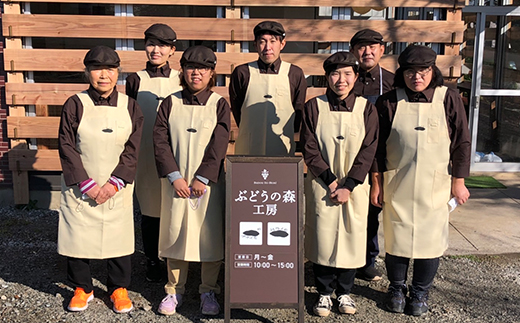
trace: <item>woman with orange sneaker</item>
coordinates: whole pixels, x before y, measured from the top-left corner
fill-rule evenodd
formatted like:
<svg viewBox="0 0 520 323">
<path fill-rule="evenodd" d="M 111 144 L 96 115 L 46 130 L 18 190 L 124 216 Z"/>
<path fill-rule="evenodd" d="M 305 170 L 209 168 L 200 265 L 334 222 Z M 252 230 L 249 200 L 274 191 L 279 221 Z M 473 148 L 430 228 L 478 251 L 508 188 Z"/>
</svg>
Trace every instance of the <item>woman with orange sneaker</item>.
<svg viewBox="0 0 520 323">
<path fill-rule="evenodd" d="M 85 73 L 90 83 L 89 89 L 70 97 L 63 106 L 59 130 L 59 152 L 63 171 L 62 182 L 61 205 L 58 233 L 58 253 L 67 257 L 67 275 L 76 291 L 68 306 L 69 311 L 84 311 L 88 306 L 88 302 L 94 298 L 90 264 L 90 259 L 107 259 L 108 278 L 107 287 L 115 312 L 124 313 L 132 310 L 133 306 L 126 289 L 130 285 L 131 269 L 131 256 L 134 252 L 133 197 L 133 181 L 135 176 L 138 152 L 141 138 L 143 115 L 136 101 L 123 94 L 117 92 L 116 88 L 119 72 L 120 58 L 114 50 L 105 46 L 98 46 L 91 49 L 84 58 Z"/>
<path fill-rule="evenodd" d="M 218 315 L 220 308 L 215 296 L 220 290 L 217 280 L 222 260 L 224 256 L 223 231 L 224 197 L 223 162 L 227 149 L 230 125 L 230 109 L 226 99 L 211 91 L 216 79 L 215 67 L 217 58 L 212 50 L 203 46 L 195 46 L 187 49 L 183 54 L 181 60 L 181 83 L 183 90 L 170 95 L 161 104 L 158 111 L 153 136 L 156 162 L 159 175 L 162 179 L 162 202 L 159 241 L 159 257 L 167 258 L 168 282 L 165 287 L 166 296 L 159 306 L 158 312 L 165 315 L 172 315 L 181 304 L 187 278 L 189 262 L 201 262 L 201 283 L 198 290 L 201 295 L 201 310 L 204 315 Z"/>
</svg>

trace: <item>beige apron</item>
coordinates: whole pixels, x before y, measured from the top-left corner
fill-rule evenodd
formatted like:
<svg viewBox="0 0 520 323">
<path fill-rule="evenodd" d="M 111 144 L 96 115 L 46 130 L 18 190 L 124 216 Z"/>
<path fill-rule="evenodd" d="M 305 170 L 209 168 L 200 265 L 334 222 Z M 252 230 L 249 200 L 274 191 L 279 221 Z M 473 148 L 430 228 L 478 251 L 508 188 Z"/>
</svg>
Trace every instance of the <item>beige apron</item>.
<svg viewBox="0 0 520 323">
<path fill-rule="evenodd" d="M 444 99 L 447 88 L 443 86 L 436 89 L 431 103 L 409 103 L 404 89 L 397 89 L 397 97 L 398 103 L 390 134 L 386 144 L 387 158 L 386 162 L 387 170 L 384 174 L 384 190 L 383 219 L 386 251 L 391 255 L 412 258 L 435 258 L 441 256 L 448 246 L 448 203 L 451 191 L 451 177 L 448 171 L 450 160 L 450 141 L 445 114 Z"/>
<path fill-rule="evenodd" d="M 137 72 L 140 79 L 140 83 L 137 101 L 141 109 L 144 116 L 143 130 L 138 161 L 135 185 L 135 189 L 142 214 L 149 216 L 158 218 L 160 217 L 161 195 L 160 191 L 161 187 L 160 180 L 157 174 L 156 169 L 153 144 L 153 130 L 158 108 L 164 98 L 183 89 L 180 85 L 179 72 L 171 69 L 170 78 L 160 77 L 151 78 L 146 70 Z"/>
<path fill-rule="evenodd" d="M 162 187 L 162 201 L 159 243 L 159 256 L 165 258 L 171 258 L 180 260 L 209 262 L 223 259 L 223 223 L 225 189 L 222 175 L 218 183 L 209 183 L 206 187 L 206 192 L 200 199 L 194 198 L 185 199 L 178 196 L 166 177 L 161 179 Z M 221 96 L 213 92 L 205 106 L 189 105 L 184 105 L 180 91 L 172 95 L 172 108 L 169 120 L 169 129 L 172 140 L 172 150 L 181 175 L 187 180 L 189 186 L 201 163 L 205 152 L 217 123 L 217 104 Z"/>
<path fill-rule="evenodd" d="M 103 204 L 99 205 L 91 199 L 83 200 L 78 185 L 66 186 L 62 175 L 61 211 L 59 219 L 58 240 L 58 253 L 68 257 L 97 259 L 112 258 L 132 254 L 134 249 L 133 200 L 133 184 L 128 184 L 111 198 Z M 118 92 L 118 102 L 117 107 L 107 106 L 96 106 L 86 92 L 77 94 L 83 105 L 83 114 L 77 132 L 76 148 L 80 154 L 83 165 L 88 175 L 100 186 L 105 184 L 118 164 L 125 145 L 132 132 L 132 122 L 128 109 L 128 96 Z"/>
<path fill-rule="evenodd" d="M 306 207 L 305 240 L 305 254 L 310 261 L 325 266 L 341 268 L 358 268 L 364 266 L 366 259 L 366 235 L 369 194 L 368 175 L 363 184 L 357 186 L 350 195 L 349 201 L 342 205 L 335 205 L 330 201 L 328 188 L 322 180 L 308 172 L 305 185 Z M 319 113 L 316 134 L 322 156 L 339 180 L 339 185 L 342 185 L 360 149 L 365 136 L 364 112 L 367 100 L 361 97 L 357 97 L 352 112 L 339 112 L 331 111 L 325 94 L 317 98 Z"/>
<path fill-rule="evenodd" d="M 288 75 L 291 64 L 282 61 L 278 74 L 261 74 L 257 62 L 248 63 L 250 78 L 244 102 L 241 108 L 241 118 L 238 135 L 235 145 L 235 154 L 267 156 L 293 156 L 295 151 L 294 132 L 294 122 L 295 114 L 291 99 L 290 85 Z"/>
</svg>

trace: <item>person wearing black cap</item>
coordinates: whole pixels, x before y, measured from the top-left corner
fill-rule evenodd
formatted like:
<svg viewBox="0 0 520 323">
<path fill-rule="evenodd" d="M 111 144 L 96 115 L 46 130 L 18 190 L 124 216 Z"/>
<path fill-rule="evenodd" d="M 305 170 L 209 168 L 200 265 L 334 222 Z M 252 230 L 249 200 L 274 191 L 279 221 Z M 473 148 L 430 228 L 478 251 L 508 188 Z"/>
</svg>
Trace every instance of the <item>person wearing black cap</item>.
<svg viewBox="0 0 520 323">
<path fill-rule="evenodd" d="M 386 264 L 388 278 L 390 282 L 386 306 L 389 311 L 401 313 L 407 311 L 416 317 L 428 312 L 428 294 L 439 265 L 439 258 L 448 247 L 449 219 L 449 201 L 451 197 L 459 204 L 465 203 L 470 196 L 463 179 L 469 175 L 470 163 L 470 137 L 463 103 L 458 91 L 444 87 L 442 74 L 435 64 L 437 54 L 426 46 L 410 45 L 398 57 L 399 68 L 396 72 L 394 84 L 396 89 L 382 95 L 376 102 L 380 120 L 380 132 L 371 197 L 372 203 L 383 207 L 383 223 L 385 236 Z M 409 298 L 405 299 L 407 291 L 407 273 L 410 259 L 415 259 Z"/>
<path fill-rule="evenodd" d="M 314 265 L 315 284 L 320 295 L 313 309 L 315 314 L 322 316 L 329 316 L 332 305 L 331 295 L 336 285 L 335 292 L 338 300 L 340 313 L 352 314 L 356 313 L 356 306 L 349 294 L 354 284 L 356 269 L 364 265 L 366 249 L 366 232 L 369 197 L 368 172 L 373 162 L 377 146 L 378 120 L 376 109 L 368 100 L 355 94 L 353 88 L 358 76 L 359 63 L 354 55 L 348 52 L 337 52 L 326 59 L 323 65 L 328 83 L 326 94 L 312 99 L 305 104 L 302 128 L 303 153 L 308 170 L 305 186 L 306 206 L 305 237 L 305 255 Z"/>
<path fill-rule="evenodd" d="M 177 307 L 181 305 L 187 279 L 189 262 L 201 262 L 201 283 L 198 290 L 201 295 L 201 312 L 206 315 L 217 315 L 220 309 L 215 297 L 220 291 L 217 279 L 224 254 L 223 231 L 225 189 L 223 179 L 223 164 L 227 149 L 230 124 L 230 109 L 226 99 L 211 91 L 216 81 L 216 56 L 212 50 L 203 46 L 192 46 L 184 52 L 181 59 L 181 80 L 182 90 L 167 97 L 160 105 L 155 123 L 153 137 L 156 163 L 162 186 L 162 200 L 159 245 L 159 256 L 166 259 L 168 270 L 168 282 L 165 286 L 166 295 L 159 306 L 158 312 L 168 316 L 176 312 Z"/>
<path fill-rule="evenodd" d="M 175 51 L 176 34 L 170 26 L 158 23 L 151 26 L 144 32 L 145 38 L 145 52 L 148 59 L 145 69 L 128 76 L 126 80 L 126 94 L 138 101 L 144 116 L 143 135 L 141 145 L 135 185 L 136 194 L 142 215 L 141 222 L 141 228 L 144 253 L 147 258 L 146 280 L 154 282 L 159 282 L 163 276 L 158 255 L 159 221 L 161 200 L 160 181 L 155 172 L 155 161 L 153 149 L 152 133 L 158 107 L 165 97 L 180 90 L 179 72 L 170 68 L 168 60 L 172 57 Z"/>
<path fill-rule="evenodd" d="M 380 66 L 379 62 L 383 55 L 385 50 L 385 43 L 382 36 L 379 32 L 369 29 L 365 29 L 357 32 L 350 40 L 351 51 L 357 58 L 360 63 L 360 75 L 354 87 L 354 91 L 374 104 L 379 96 L 391 90 L 394 76 L 394 74 Z M 378 233 L 380 208 L 370 204 L 368 214 L 367 237 L 367 248 L 366 261 L 365 265 L 357 270 L 356 277 L 369 281 L 376 281 L 382 279 L 382 274 L 375 266 L 375 260 L 379 253 Z"/>
<path fill-rule="evenodd" d="M 131 256 L 134 251 L 134 242 L 133 207 L 132 201 L 134 180 L 142 130 L 143 116 L 137 102 L 116 90 L 120 61 L 118 54 L 112 49 L 105 46 L 98 46 L 91 49 L 84 58 L 85 73 L 91 85 L 88 89 L 69 98 L 63 106 L 59 129 L 59 153 L 63 171 L 62 180 L 61 207 L 58 232 L 58 253 L 67 257 L 67 267 L 68 277 L 76 291 L 68 306 L 69 311 L 84 311 L 88 306 L 88 302 L 94 298 L 90 264 L 90 259 L 107 259 L 108 278 L 107 287 L 115 312 L 120 313 L 128 312 L 134 308 L 127 292 L 131 277 Z"/>
<path fill-rule="evenodd" d="M 235 154 L 269 156 L 293 156 L 295 151 L 294 133 L 299 131 L 301 120 L 301 111 L 305 102 L 307 84 L 302 69 L 280 59 L 280 53 L 286 44 L 284 27 L 279 23 L 274 21 L 263 21 L 254 27 L 255 45 L 260 58 L 256 61 L 238 66 L 232 73 L 229 91 L 232 110 L 235 120 L 239 128 L 239 132 L 235 145 Z"/>
</svg>

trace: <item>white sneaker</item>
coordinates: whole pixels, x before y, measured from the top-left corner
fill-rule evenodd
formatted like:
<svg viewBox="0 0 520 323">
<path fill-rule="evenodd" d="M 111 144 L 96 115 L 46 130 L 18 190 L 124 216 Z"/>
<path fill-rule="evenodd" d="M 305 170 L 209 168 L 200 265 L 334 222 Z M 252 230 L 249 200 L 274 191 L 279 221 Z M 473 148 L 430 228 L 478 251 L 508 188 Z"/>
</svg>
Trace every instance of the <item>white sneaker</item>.
<svg viewBox="0 0 520 323">
<path fill-rule="evenodd" d="M 320 295 L 319 298 L 315 304 L 313 308 L 314 313 L 319 316 L 321 317 L 325 317 L 329 316 L 330 313 L 332 308 L 332 301 L 330 297 L 330 295 Z"/>
<path fill-rule="evenodd" d="M 340 313 L 347 314 L 355 314 L 356 310 L 356 306 L 354 302 L 350 296 L 346 294 L 345 294 L 338 297 L 339 304 L 338 308 Z"/>
<path fill-rule="evenodd" d="M 180 294 L 167 294 L 163 299 L 160 304 L 158 310 L 158 312 L 164 315 L 172 315 L 176 313 L 176 309 L 182 304 L 182 295 Z"/>
</svg>

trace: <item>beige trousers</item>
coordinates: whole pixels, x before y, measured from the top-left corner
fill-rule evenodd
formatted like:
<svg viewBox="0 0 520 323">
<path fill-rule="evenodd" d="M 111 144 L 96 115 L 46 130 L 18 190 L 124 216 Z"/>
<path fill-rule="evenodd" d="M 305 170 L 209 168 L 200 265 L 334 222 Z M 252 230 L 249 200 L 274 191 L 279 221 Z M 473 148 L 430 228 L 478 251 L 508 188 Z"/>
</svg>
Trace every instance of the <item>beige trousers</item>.
<svg viewBox="0 0 520 323">
<path fill-rule="evenodd" d="M 187 261 L 167 258 L 168 282 L 165 286 L 165 292 L 168 294 L 185 294 L 185 286 L 187 281 L 189 262 Z M 201 283 L 199 286 L 199 292 L 200 294 L 212 291 L 218 295 L 220 292 L 220 287 L 217 283 L 220 268 L 222 261 L 216 261 L 214 262 L 201 262 Z"/>
</svg>

